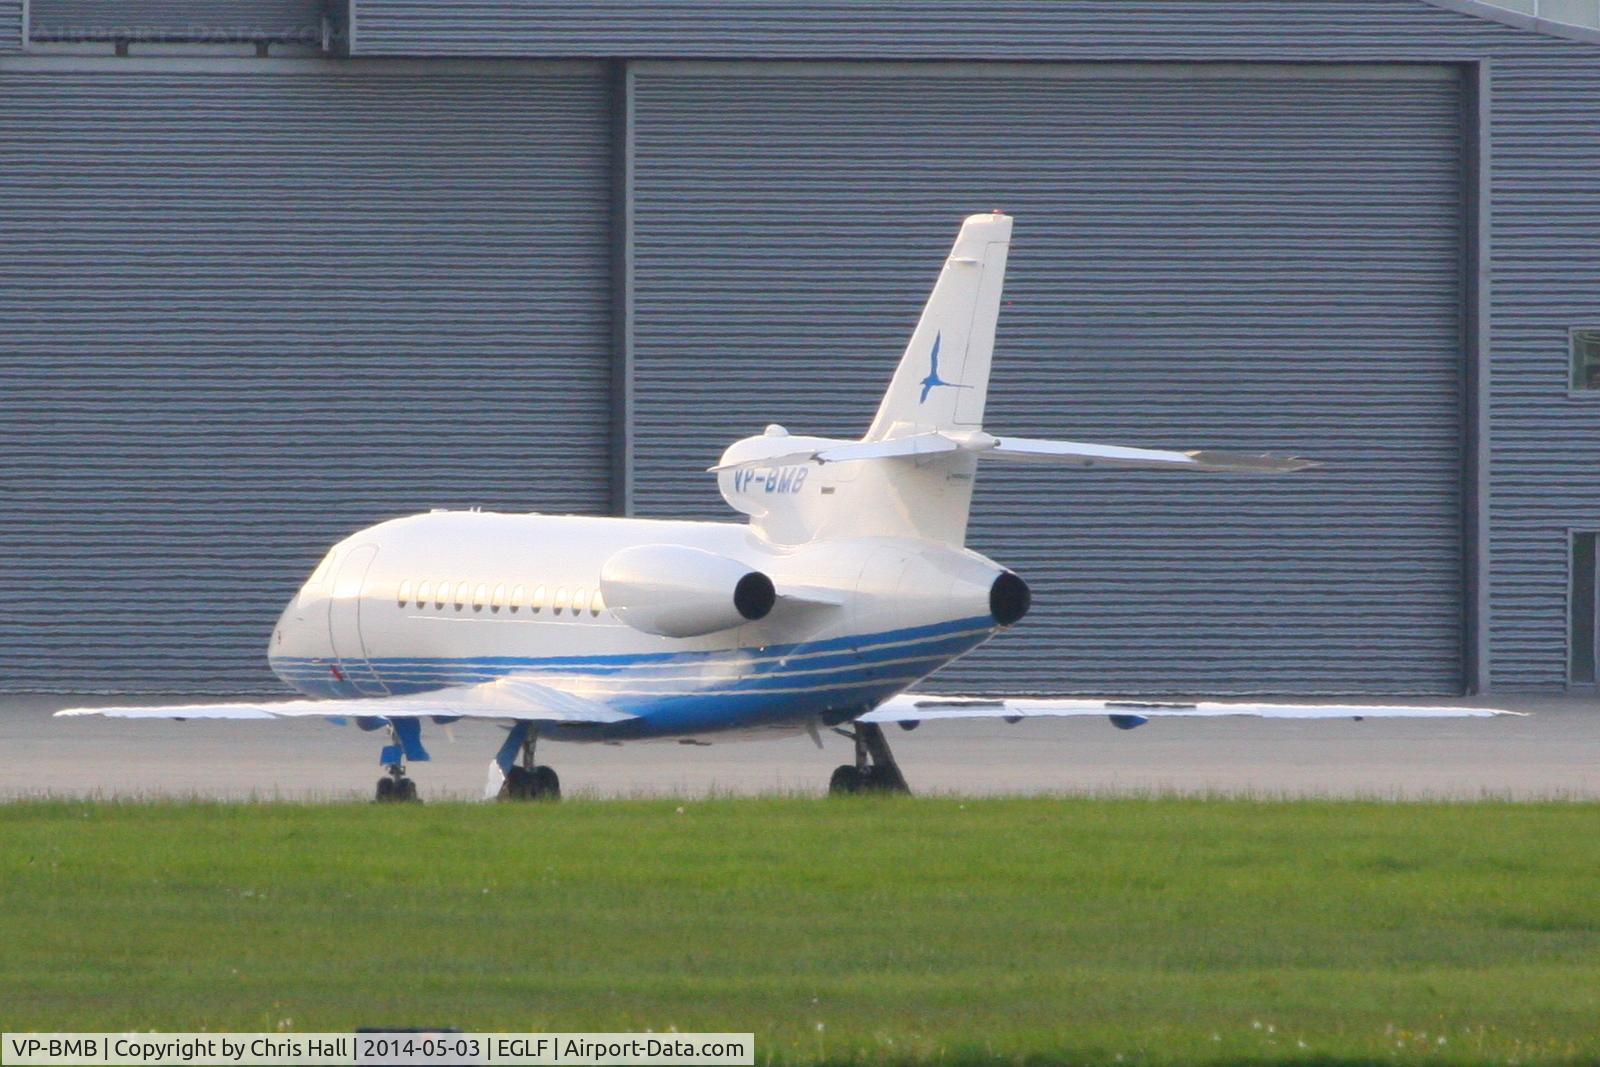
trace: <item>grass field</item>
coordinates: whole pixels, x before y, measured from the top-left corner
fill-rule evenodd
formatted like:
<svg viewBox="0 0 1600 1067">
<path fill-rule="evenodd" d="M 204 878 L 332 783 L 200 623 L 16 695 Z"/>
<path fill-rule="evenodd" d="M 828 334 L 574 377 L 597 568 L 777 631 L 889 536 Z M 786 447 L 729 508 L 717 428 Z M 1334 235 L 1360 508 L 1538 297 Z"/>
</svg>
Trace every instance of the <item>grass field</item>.
<svg viewBox="0 0 1600 1067">
<path fill-rule="evenodd" d="M 339 1030 L 380 1024 L 513 1031 L 732 1030 L 756 1033 L 759 1063 L 1600 1063 L 1600 804 L 1404 804 L 1189 799 L 785 799 L 416 806 L 30 802 L 0 806 L 0 1026 L 7 1030 Z"/>
</svg>

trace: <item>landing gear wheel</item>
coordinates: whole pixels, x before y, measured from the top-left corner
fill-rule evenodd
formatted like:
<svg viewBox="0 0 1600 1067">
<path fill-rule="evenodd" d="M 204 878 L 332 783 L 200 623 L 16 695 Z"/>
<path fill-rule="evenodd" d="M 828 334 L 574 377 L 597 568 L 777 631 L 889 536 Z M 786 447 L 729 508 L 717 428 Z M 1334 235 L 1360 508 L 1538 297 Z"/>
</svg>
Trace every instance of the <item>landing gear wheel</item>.
<svg viewBox="0 0 1600 1067">
<path fill-rule="evenodd" d="M 515 765 L 507 772 L 499 796 L 501 800 L 558 800 L 560 796 L 560 785 L 558 776 L 552 768 L 542 765 L 531 768 Z"/>
<path fill-rule="evenodd" d="M 560 783 L 556 772 L 548 766 L 537 764 L 535 758 L 537 738 L 536 723 L 522 722 L 515 727 L 497 757 L 497 765 L 505 770 L 498 800 L 558 800 L 560 796 Z"/>
<path fill-rule="evenodd" d="M 387 776 L 377 781 L 375 801 L 381 803 L 395 801 L 396 784 L 395 779 Z"/>
<path fill-rule="evenodd" d="M 517 800 L 529 798 L 531 786 L 531 774 L 527 769 L 520 766 L 512 766 L 506 774 L 499 795 L 499 799 L 506 800 Z"/>
<path fill-rule="evenodd" d="M 401 802 L 419 802 L 418 792 L 413 780 L 402 777 L 394 786 L 394 800 Z"/>
<path fill-rule="evenodd" d="M 540 765 L 533 768 L 531 773 L 532 789 L 530 793 L 531 798 L 555 801 L 560 799 L 560 784 L 558 775 L 550 766 Z"/>
<path fill-rule="evenodd" d="M 837 732 L 853 740 L 855 748 L 855 763 L 839 766 L 832 774 L 829 785 L 829 795 L 844 795 L 868 792 L 881 793 L 909 794 L 910 790 L 883 735 L 882 728 L 876 724 L 856 722 L 853 730 L 835 728 Z"/>
<path fill-rule="evenodd" d="M 830 779 L 828 791 L 830 796 L 852 795 L 861 791 L 863 787 L 863 782 L 861 774 L 855 765 L 840 765 L 834 770 Z"/>
</svg>

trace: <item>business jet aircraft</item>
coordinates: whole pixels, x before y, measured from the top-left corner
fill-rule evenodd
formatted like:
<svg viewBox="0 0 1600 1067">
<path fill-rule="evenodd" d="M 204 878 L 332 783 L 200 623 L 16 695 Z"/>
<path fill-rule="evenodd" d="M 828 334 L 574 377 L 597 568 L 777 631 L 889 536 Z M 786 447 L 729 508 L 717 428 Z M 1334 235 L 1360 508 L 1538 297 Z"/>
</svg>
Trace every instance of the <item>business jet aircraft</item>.
<svg viewBox="0 0 1600 1067">
<path fill-rule="evenodd" d="M 1247 715 L 1279 718 L 1492 715 L 1489 709 L 1238 703 L 1156 704 L 1122 701 L 923 696 L 905 689 L 1024 618 L 1031 602 L 1028 584 L 1008 569 L 963 547 L 978 460 L 1129 469 L 1287 474 L 1311 464 L 1286 455 L 1145 449 L 992 435 L 981 428 L 1012 219 L 997 213 L 966 218 L 869 430 L 859 441 L 795 435 L 775 425 L 728 448 L 713 470 L 725 501 L 749 518 L 745 524 L 438 511 L 382 522 L 335 544 L 282 614 L 270 638 L 269 665 L 307 700 L 65 710 L 60 715 L 236 719 L 329 716 L 388 733 L 377 799 L 416 799 L 406 763 L 429 759 L 421 739 L 422 720 L 494 719 L 510 727 L 490 769 L 490 793 L 517 799 L 559 796 L 558 775 L 535 759 L 537 740 L 618 741 L 775 729 L 808 732 L 819 747 L 825 727 L 854 738 L 856 759 L 833 772 L 830 791 L 906 790 L 882 727 L 956 718 L 1105 715 L 1125 729 L 1159 716 Z"/>
</svg>

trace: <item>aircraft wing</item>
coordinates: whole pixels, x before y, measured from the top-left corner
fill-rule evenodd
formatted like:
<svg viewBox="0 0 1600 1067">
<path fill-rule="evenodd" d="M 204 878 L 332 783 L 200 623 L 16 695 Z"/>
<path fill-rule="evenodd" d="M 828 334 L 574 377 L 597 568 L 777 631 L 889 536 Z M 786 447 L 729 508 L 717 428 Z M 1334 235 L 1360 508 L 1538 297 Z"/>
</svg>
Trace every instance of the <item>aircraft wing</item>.
<svg viewBox="0 0 1600 1067">
<path fill-rule="evenodd" d="M 1132 728 L 1156 717 L 1205 717 L 1246 716 L 1277 719 L 1490 717 L 1527 714 L 1485 707 L 1306 703 L 1211 702 L 1175 703 L 1117 700 L 941 696 L 904 693 L 890 699 L 855 721 L 877 724 L 908 723 L 950 719 L 996 718 L 1013 721 L 1031 717 L 1079 716 L 1107 716 L 1120 728 Z"/>
<path fill-rule="evenodd" d="M 412 695 L 352 699 L 264 701 L 158 706 L 125 706 L 70 708 L 56 712 L 56 716 L 99 716 L 134 719 L 264 719 L 341 716 L 387 718 L 407 718 L 429 716 L 568 723 L 616 723 L 636 717 L 597 701 L 571 694 L 514 674 L 478 685 L 454 687 Z"/>
</svg>

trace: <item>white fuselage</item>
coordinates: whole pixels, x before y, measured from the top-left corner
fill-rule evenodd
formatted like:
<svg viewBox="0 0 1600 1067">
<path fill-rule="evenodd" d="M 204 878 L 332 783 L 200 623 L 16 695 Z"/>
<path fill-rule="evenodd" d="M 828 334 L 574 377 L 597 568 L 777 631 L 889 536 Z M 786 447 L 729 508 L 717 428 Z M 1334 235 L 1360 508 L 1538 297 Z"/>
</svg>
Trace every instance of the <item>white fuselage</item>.
<svg viewBox="0 0 1600 1067">
<path fill-rule="evenodd" d="M 919 539 L 860 537 L 779 546 L 742 524 L 462 512 L 433 512 L 381 523 L 337 543 L 284 612 L 270 642 L 269 661 L 280 679 L 309 696 L 355 698 L 415 693 L 520 674 L 637 716 L 621 724 L 553 726 L 546 734 L 570 740 L 654 737 L 840 722 L 861 713 L 988 639 L 998 629 L 991 592 L 1004 569 L 971 551 Z M 619 552 L 641 546 L 681 546 L 739 562 L 770 577 L 778 599 L 765 617 L 696 636 L 670 637 L 642 631 L 619 618 L 600 595 L 602 570 Z"/>
</svg>

